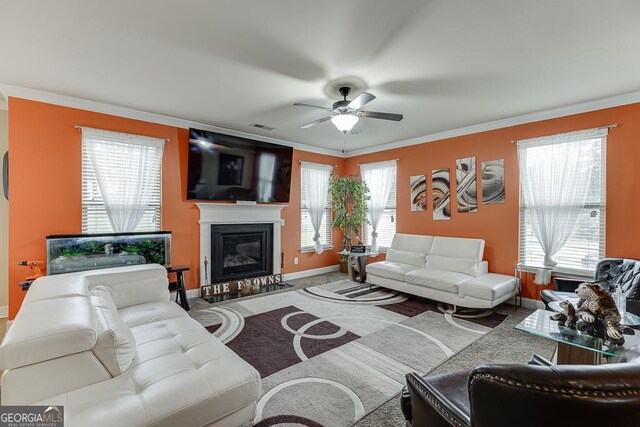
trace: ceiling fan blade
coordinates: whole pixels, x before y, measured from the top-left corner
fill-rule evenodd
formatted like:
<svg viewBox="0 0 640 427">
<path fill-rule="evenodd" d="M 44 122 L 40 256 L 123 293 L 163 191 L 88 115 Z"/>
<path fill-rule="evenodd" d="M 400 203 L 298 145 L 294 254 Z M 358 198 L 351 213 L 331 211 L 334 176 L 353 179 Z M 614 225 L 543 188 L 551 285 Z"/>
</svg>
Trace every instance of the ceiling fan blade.
<svg viewBox="0 0 640 427">
<path fill-rule="evenodd" d="M 331 108 L 320 106 L 310 104 L 302 103 L 295 103 L 292 105 L 302 107 L 308 107 L 317 109 L 321 109 L 327 111 L 333 111 L 333 109 Z"/>
<path fill-rule="evenodd" d="M 365 105 L 377 97 L 369 93 L 366 92 L 362 92 L 358 97 L 351 101 L 348 105 L 349 108 L 356 109 L 356 110 L 361 108 Z"/>
<path fill-rule="evenodd" d="M 404 118 L 402 114 L 377 112 L 368 111 L 363 111 L 358 114 L 362 117 L 396 121 L 400 121 Z"/>
<path fill-rule="evenodd" d="M 359 124 L 355 124 L 351 130 L 350 133 L 354 135 L 361 133 L 362 130 Z"/>
<path fill-rule="evenodd" d="M 311 122 L 304 125 L 300 126 L 301 129 L 305 129 L 313 126 L 317 124 L 322 123 L 331 119 L 333 117 L 331 116 L 327 116 L 322 118 Z"/>
</svg>

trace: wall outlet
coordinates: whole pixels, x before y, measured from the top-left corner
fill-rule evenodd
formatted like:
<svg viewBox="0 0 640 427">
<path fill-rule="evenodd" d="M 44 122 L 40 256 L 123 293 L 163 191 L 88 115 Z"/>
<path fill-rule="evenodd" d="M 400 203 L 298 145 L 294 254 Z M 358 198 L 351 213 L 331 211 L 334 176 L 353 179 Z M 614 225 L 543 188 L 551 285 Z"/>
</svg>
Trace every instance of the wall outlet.
<svg viewBox="0 0 640 427">
<path fill-rule="evenodd" d="M 294 257 L 294 264 L 297 265 L 298 265 L 299 261 L 299 258 L 298 257 Z"/>
</svg>

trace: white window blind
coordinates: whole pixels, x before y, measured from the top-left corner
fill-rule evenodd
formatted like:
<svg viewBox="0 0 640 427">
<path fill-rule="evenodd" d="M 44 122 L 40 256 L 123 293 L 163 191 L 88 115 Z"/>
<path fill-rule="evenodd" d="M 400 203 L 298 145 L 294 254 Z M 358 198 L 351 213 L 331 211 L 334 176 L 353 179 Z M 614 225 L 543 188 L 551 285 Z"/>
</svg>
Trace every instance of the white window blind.
<svg viewBox="0 0 640 427">
<path fill-rule="evenodd" d="M 394 178 L 391 188 L 388 200 L 378 227 L 378 245 L 381 250 L 387 250 L 391 245 L 392 239 L 396 232 L 396 179 Z M 363 226 L 364 245 L 370 246 L 372 237 L 371 235 L 372 229 L 370 224 L 366 223 Z"/>
<path fill-rule="evenodd" d="M 587 134 L 579 141 L 585 148 L 590 160 L 578 179 L 589 180 L 587 198 L 585 204 L 581 205 L 575 228 L 562 248 L 555 254 L 554 259 L 559 263 L 552 270 L 560 272 L 588 275 L 592 275 L 597 261 L 605 256 L 606 201 L 605 170 L 606 134 L 594 137 Z M 521 197 L 520 218 L 520 243 L 519 254 L 520 262 L 528 267 L 543 267 L 544 253 L 534 231 L 530 209 Z M 563 134 L 550 137 L 537 139 L 530 147 L 525 145 L 527 151 L 528 163 L 542 162 L 550 156 L 550 144 L 563 144 Z M 568 205 L 561 201 L 554 207 L 559 210 L 568 209 Z M 524 170 L 520 173 L 535 173 L 533 165 L 529 171 Z"/>
<path fill-rule="evenodd" d="M 159 231 L 161 226 L 161 163 L 164 141 L 159 139 L 87 128 L 83 128 L 82 155 L 82 233 L 111 233 L 115 231 L 109 218 L 98 180 L 89 151 L 88 144 L 93 143 L 107 149 L 109 154 L 96 157 L 100 162 L 101 179 L 109 185 L 112 198 L 118 201 L 116 208 L 123 211 L 137 209 L 141 210 L 139 220 L 134 228 L 126 231 Z M 130 205 L 119 201 L 128 199 L 119 194 L 132 185 L 138 185 L 140 189 L 137 197 L 131 197 Z"/>
<path fill-rule="evenodd" d="M 303 181 L 305 175 L 301 173 L 301 239 L 300 244 L 301 250 L 308 251 L 313 251 L 315 245 L 313 239 L 315 233 L 311 221 L 309 213 L 309 196 L 307 193 L 307 187 Z M 320 242 L 324 248 L 329 249 L 332 245 L 332 212 L 331 199 L 329 194 L 327 191 L 327 205 L 323 219 L 322 225 L 319 231 L 320 235 Z"/>
</svg>

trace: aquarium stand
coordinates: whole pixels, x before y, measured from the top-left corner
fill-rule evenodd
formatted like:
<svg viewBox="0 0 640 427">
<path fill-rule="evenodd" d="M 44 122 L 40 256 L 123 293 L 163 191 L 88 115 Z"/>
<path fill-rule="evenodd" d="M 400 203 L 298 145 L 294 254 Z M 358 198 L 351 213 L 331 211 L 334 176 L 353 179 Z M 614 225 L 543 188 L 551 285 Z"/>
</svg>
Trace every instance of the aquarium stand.
<svg viewBox="0 0 640 427">
<path fill-rule="evenodd" d="M 184 279 L 184 272 L 189 271 L 191 267 L 185 266 L 171 266 L 167 268 L 167 273 L 176 273 L 176 282 L 169 282 L 169 292 L 176 292 L 176 303 L 180 304 L 182 308 L 186 311 L 190 311 L 190 306 L 188 300 L 186 292 L 186 287 Z"/>
</svg>

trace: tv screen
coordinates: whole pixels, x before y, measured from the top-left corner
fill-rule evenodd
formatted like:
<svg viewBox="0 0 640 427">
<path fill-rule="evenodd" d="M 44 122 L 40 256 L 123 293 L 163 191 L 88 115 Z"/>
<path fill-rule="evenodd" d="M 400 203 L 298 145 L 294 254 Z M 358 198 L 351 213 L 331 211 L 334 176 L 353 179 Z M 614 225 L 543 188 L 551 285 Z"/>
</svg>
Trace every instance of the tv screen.
<svg viewBox="0 0 640 427">
<path fill-rule="evenodd" d="M 188 167 L 187 199 L 218 201 L 225 200 L 271 202 L 289 202 L 293 148 L 255 140 L 190 128 Z"/>
</svg>

